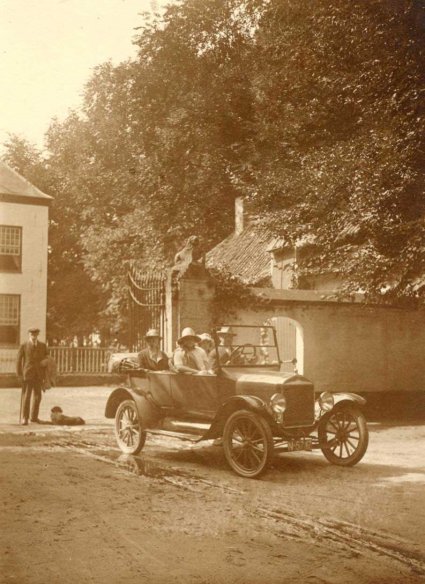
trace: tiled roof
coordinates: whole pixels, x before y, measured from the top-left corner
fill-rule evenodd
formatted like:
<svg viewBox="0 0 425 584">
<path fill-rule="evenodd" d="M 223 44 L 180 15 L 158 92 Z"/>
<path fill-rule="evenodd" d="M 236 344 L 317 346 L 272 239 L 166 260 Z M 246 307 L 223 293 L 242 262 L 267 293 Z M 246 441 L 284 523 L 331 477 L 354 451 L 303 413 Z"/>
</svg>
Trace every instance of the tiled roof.
<svg viewBox="0 0 425 584">
<path fill-rule="evenodd" d="M 0 162 L 0 194 L 35 198 L 40 199 L 52 199 L 52 197 L 42 192 L 14 170 L 1 161 Z"/>
<path fill-rule="evenodd" d="M 206 267 L 227 271 L 236 276 L 246 284 L 251 285 L 255 285 L 267 278 L 271 277 L 271 257 L 267 250 L 271 240 L 271 236 L 266 232 L 260 232 L 255 225 L 250 225 L 239 234 L 234 233 L 221 242 L 206 254 Z"/>
</svg>

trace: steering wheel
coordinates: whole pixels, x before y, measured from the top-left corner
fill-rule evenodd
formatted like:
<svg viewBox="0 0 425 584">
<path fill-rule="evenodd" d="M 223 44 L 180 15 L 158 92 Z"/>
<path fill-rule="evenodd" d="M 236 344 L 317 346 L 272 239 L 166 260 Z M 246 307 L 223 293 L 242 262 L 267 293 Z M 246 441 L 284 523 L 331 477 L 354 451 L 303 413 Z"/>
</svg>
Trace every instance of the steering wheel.
<svg viewBox="0 0 425 584">
<path fill-rule="evenodd" d="M 244 364 L 255 363 L 257 360 L 257 351 L 256 346 L 250 343 L 246 343 L 236 347 L 231 353 L 228 362 L 231 364 Z"/>
</svg>

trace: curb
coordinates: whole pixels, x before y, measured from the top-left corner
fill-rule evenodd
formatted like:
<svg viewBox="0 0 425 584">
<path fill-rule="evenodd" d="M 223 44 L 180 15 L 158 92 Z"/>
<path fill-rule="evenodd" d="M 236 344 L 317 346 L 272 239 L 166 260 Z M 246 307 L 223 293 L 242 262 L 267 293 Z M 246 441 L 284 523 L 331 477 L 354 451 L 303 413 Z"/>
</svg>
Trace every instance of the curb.
<svg viewBox="0 0 425 584">
<path fill-rule="evenodd" d="M 55 386 L 56 387 L 72 387 L 120 385 L 125 381 L 125 376 L 114 374 L 59 374 Z M 0 374 L 0 388 L 17 388 L 22 386 L 20 382 L 15 374 Z"/>
</svg>

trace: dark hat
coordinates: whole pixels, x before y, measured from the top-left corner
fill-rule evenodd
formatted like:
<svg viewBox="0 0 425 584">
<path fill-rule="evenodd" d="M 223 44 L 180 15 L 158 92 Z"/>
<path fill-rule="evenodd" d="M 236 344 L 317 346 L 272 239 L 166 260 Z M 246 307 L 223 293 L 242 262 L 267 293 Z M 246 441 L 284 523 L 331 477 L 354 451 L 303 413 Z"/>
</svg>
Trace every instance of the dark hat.
<svg viewBox="0 0 425 584">
<path fill-rule="evenodd" d="M 62 408 L 58 406 L 54 406 L 51 410 L 51 413 L 62 413 Z"/>
<path fill-rule="evenodd" d="M 34 328 L 29 328 L 28 331 L 30 333 L 40 333 L 40 329 L 38 328 L 32 327 Z"/>
</svg>

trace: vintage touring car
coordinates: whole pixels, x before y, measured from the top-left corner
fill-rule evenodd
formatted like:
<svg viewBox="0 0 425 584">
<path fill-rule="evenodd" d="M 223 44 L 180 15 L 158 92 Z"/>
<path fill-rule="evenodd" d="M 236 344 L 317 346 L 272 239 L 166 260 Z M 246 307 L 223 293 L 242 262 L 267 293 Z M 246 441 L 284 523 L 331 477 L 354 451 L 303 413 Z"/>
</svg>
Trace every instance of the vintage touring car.
<svg viewBox="0 0 425 584">
<path fill-rule="evenodd" d="M 160 434 L 197 441 L 221 438 L 225 457 L 231 468 L 239 475 L 250 478 L 259 476 L 267 469 L 275 450 L 290 452 L 320 448 L 327 460 L 336 465 L 351 466 L 359 462 L 364 455 L 368 445 L 368 429 L 361 407 L 366 403 L 363 397 L 353 393 L 336 393 L 324 392 L 316 397 L 313 382 L 295 372 L 282 372 L 275 330 L 270 326 L 231 325 L 232 339 L 226 349 L 227 355 L 223 364 L 223 351 L 218 350 L 218 336 L 213 334 L 218 366 L 215 374 L 187 374 L 168 371 L 143 371 L 137 368 L 127 371 L 127 383 L 114 390 L 108 399 L 105 412 L 106 418 L 115 418 L 115 434 L 118 445 L 125 454 L 138 454 L 143 447 L 148 433 Z"/>
</svg>

